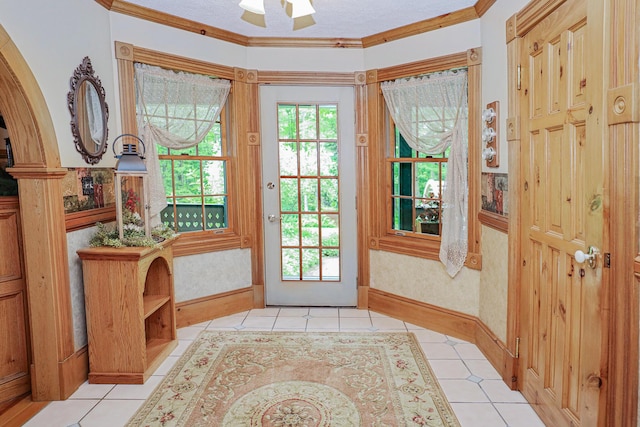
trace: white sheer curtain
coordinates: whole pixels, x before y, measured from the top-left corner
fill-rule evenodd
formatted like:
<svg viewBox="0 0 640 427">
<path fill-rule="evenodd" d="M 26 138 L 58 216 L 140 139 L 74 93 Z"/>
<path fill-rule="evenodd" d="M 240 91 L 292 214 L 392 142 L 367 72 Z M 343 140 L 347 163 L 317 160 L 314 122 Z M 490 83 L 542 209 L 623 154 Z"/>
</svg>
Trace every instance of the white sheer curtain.
<svg viewBox="0 0 640 427">
<path fill-rule="evenodd" d="M 93 85 L 87 82 L 85 85 L 86 88 L 85 93 L 85 101 L 90 134 L 95 146 L 95 150 L 90 150 L 93 152 L 98 150 L 104 137 L 104 126 L 102 114 L 102 107 L 100 103 L 100 99 L 97 91 Z"/>
<path fill-rule="evenodd" d="M 165 192 L 157 153 L 156 144 L 173 149 L 185 149 L 200 143 L 208 133 L 219 116 L 228 96 L 231 85 L 229 80 L 215 79 L 207 76 L 173 71 L 145 64 L 135 63 L 135 74 L 137 97 L 137 116 L 139 133 L 147 151 L 145 155 L 150 185 L 150 218 L 152 226 L 160 223 L 160 213 L 167 205 Z"/>
<path fill-rule="evenodd" d="M 381 88 L 390 113 L 396 125 L 410 147 L 420 152 L 430 155 L 440 154 L 451 146 L 443 194 L 442 227 L 440 258 L 450 276 L 455 276 L 464 264 L 468 250 L 467 231 L 468 192 L 467 171 L 468 110 L 467 93 L 467 70 L 456 70 L 430 74 L 419 78 L 401 79 L 382 83 Z"/>
</svg>

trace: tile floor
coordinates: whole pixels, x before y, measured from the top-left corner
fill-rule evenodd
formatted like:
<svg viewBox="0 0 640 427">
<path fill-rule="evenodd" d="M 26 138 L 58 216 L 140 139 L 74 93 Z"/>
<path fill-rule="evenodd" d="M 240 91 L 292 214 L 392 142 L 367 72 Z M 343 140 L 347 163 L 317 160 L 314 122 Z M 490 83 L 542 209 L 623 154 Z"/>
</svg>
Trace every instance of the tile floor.
<svg viewBox="0 0 640 427">
<path fill-rule="evenodd" d="M 66 401 L 52 402 L 27 423 L 25 427 L 114 427 L 123 426 L 155 388 L 189 345 L 202 330 L 328 331 L 361 332 L 408 331 L 415 333 L 444 392 L 463 427 L 545 427 L 519 392 L 509 390 L 494 369 L 475 345 L 380 314 L 365 310 L 329 308 L 266 308 L 257 309 L 183 328 L 178 330 L 179 345 L 144 385 L 93 385 L 85 383 Z"/>
</svg>

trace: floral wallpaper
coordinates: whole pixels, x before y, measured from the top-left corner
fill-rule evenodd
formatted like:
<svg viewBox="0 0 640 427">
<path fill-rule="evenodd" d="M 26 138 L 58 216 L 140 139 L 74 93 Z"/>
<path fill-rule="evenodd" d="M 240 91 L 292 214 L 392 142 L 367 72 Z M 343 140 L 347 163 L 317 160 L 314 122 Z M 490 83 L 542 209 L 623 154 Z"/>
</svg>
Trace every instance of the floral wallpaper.
<svg viewBox="0 0 640 427">
<path fill-rule="evenodd" d="M 115 204 L 114 174 L 112 168 L 69 168 L 67 174 L 62 182 L 65 213 L 70 213 L 97 208 L 101 208 Z"/>
</svg>

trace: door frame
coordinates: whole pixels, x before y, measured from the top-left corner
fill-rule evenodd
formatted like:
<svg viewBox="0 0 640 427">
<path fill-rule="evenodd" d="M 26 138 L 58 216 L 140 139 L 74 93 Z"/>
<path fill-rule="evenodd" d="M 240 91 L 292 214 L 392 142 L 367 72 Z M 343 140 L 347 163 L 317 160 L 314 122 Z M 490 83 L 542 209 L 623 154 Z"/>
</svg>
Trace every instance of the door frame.
<svg viewBox="0 0 640 427">
<path fill-rule="evenodd" d="M 31 331 L 31 371 L 32 399 L 38 401 L 67 399 L 81 383 L 74 372 L 79 359 L 74 356 L 73 328 L 66 242 L 66 232 L 61 182 L 67 170 L 61 167 L 55 130 L 46 102 L 35 77 L 17 47 L 4 28 L 0 24 L 0 88 L 6 96 L 0 98 L 0 110 L 10 133 L 16 164 L 7 171 L 18 180 L 20 204 L 29 209 L 21 209 L 20 219 L 23 226 L 22 231 L 29 322 Z"/>
<path fill-rule="evenodd" d="M 252 107 L 250 110 L 254 112 L 260 110 L 260 102 L 258 94 L 258 86 L 263 85 L 276 84 L 286 86 L 306 85 L 317 86 L 349 86 L 354 87 L 355 99 L 356 171 L 356 194 L 367 194 L 369 186 L 369 169 L 367 165 L 369 160 L 369 139 L 367 133 L 369 117 L 368 112 L 368 98 L 374 93 L 367 83 L 375 78 L 363 71 L 349 72 L 262 71 L 254 70 L 249 70 L 247 74 L 253 77 Z M 357 268 L 358 274 L 356 279 L 358 299 L 356 308 L 368 308 L 369 272 L 369 251 L 364 249 L 369 247 L 368 230 L 370 221 L 369 214 L 363 214 L 371 211 L 366 197 L 357 197 L 356 204 L 357 217 L 356 221 L 357 233 Z M 265 297 L 264 280 L 265 282 L 263 243 L 260 239 L 264 232 L 262 228 L 262 221 L 256 221 L 255 226 L 254 249 L 257 267 L 261 269 L 254 280 L 253 292 L 254 296 L 254 307 L 259 308 L 264 307 Z M 261 147 L 260 117 L 258 113 L 247 129 L 247 137 L 260 151 Z M 257 179 L 261 191 L 263 184 L 260 175 Z M 259 203 L 260 216 L 262 218 L 262 203 Z M 257 164 L 261 162 L 261 156 L 258 156 Z"/>
<path fill-rule="evenodd" d="M 603 272 L 602 292 L 603 336 L 603 357 L 607 362 L 606 372 L 602 372 L 602 391 L 600 395 L 598 425 L 636 426 L 638 415 L 638 358 L 639 310 L 640 256 L 638 252 L 638 227 L 627 225 L 637 223 L 639 202 L 638 185 L 639 126 L 640 120 L 638 71 L 640 8 L 635 0 L 587 0 L 588 10 L 597 11 L 609 22 L 594 23 L 602 26 L 604 34 L 603 46 L 605 62 L 610 67 L 604 69 L 602 105 L 597 106 L 602 112 L 603 155 L 607 166 L 604 179 L 604 213 L 605 223 L 603 253 L 611 254 L 611 268 Z M 506 22 L 508 65 L 508 101 L 507 138 L 509 142 L 509 176 L 515 188 L 522 188 L 520 141 L 520 116 L 518 82 L 518 64 L 521 37 L 531 28 L 568 0 L 533 0 Z M 520 321 L 521 238 L 520 234 L 522 210 L 518 197 L 511 197 L 509 209 L 513 214 L 509 224 L 509 252 L 514 255 L 509 258 L 507 345 L 514 355 L 518 356 L 520 329 L 525 326 Z M 519 372 L 517 365 L 514 372 Z"/>
<path fill-rule="evenodd" d="M 270 108 L 263 104 L 263 99 L 270 103 L 275 102 L 273 113 L 277 111 L 277 105 L 282 102 L 287 103 L 305 103 L 301 99 L 298 91 L 308 89 L 301 97 L 306 99 L 306 93 L 315 93 L 308 102 L 315 104 L 324 102 L 337 103 L 338 107 L 339 153 L 340 187 L 340 247 L 341 279 L 335 282 L 313 281 L 299 283 L 301 294 L 311 293 L 310 288 L 322 287 L 327 290 L 335 285 L 341 287 L 336 291 L 346 299 L 353 285 L 353 303 L 340 304 L 336 306 L 356 306 L 358 299 L 358 289 L 356 281 L 358 276 L 357 262 L 348 262 L 349 252 L 353 252 L 352 261 L 357 261 L 359 252 L 357 231 L 358 213 L 355 204 L 357 191 L 355 170 L 356 164 L 355 111 L 356 98 L 354 88 L 350 85 L 314 85 L 309 83 L 304 85 L 268 85 L 260 88 L 260 109 L 261 113 Z M 269 303 L 267 294 L 271 292 L 267 286 L 284 287 L 296 283 L 273 278 L 274 271 L 265 266 L 265 302 Z M 264 179 L 267 172 L 264 164 L 266 152 L 279 147 L 265 147 L 266 140 L 276 134 L 262 136 L 261 168 Z M 268 225 L 266 215 L 263 214 L 263 236 L 265 265 L 267 254 L 267 231 Z M 277 124 L 266 125 L 261 121 L 260 128 L 263 133 L 268 129 L 277 134 Z M 266 209 L 267 202 L 265 186 L 261 196 L 263 212 L 272 212 Z M 331 305 L 334 299 L 330 297 L 315 302 L 320 306 Z M 353 239 L 343 239 L 348 235 L 341 230 L 352 228 Z M 347 268 L 353 268 L 352 274 L 346 275 Z M 342 126 L 340 120 L 353 121 Z M 344 152 L 350 152 L 350 158 L 343 156 Z M 348 102 L 352 103 L 348 108 L 343 105 Z M 346 216 L 353 214 L 353 218 L 348 220 Z M 280 295 L 281 304 L 286 304 Z M 331 95 L 327 95 L 327 90 L 331 90 Z M 262 115 L 262 120 L 269 119 Z M 269 280 L 276 282 L 268 284 Z M 318 97 L 323 97 L 321 102 Z M 352 148 L 347 146 L 353 144 Z"/>
</svg>

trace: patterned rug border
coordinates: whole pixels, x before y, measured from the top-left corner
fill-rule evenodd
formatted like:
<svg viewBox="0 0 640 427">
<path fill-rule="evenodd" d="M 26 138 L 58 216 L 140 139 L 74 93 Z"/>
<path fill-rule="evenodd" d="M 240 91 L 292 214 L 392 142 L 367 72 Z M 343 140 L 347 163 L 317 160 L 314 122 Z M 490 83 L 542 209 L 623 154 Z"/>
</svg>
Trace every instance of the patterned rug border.
<svg viewBox="0 0 640 427">
<path fill-rule="evenodd" d="M 177 419 L 157 420 L 157 423 L 150 423 L 142 424 L 141 420 L 148 416 L 162 398 L 161 390 L 171 384 L 185 367 L 202 345 L 202 341 L 210 337 L 232 336 L 237 337 L 245 336 L 276 337 L 329 337 L 343 341 L 355 339 L 382 337 L 406 337 L 414 360 L 425 381 L 429 383 L 431 391 L 427 390 L 431 399 L 437 410 L 441 423 L 433 423 L 420 417 L 414 417 L 411 424 L 404 425 L 435 427 L 461 427 L 440 385 L 414 332 L 310 332 L 286 331 L 246 331 L 202 330 L 182 354 L 160 383 L 155 388 L 143 404 L 129 420 L 125 427 L 158 426 L 164 427 L 173 426 L 183 426 L 183 423 L 178 424 L 171 421 L 182 421 L 183 416 Z M 213 426 L 215 424 L 196 424 L 200 426 L 209 425 Z M 287 424 L 272 424 L 281 426 L 287 427 Z"/>
</svg>

